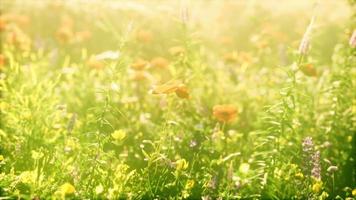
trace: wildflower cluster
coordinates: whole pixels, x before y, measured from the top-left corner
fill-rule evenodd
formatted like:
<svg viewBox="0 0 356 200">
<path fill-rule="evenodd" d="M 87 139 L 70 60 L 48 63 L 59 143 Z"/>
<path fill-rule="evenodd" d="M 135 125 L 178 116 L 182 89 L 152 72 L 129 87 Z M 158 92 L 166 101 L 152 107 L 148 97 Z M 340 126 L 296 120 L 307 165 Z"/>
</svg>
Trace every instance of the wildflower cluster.
<svg viewBox="0 0 356 200">
<path fill-rule="evenodd" d="M 281 1 L 277 4 L 267 1 L 207 1 L 203 0 L 185 1 L 142 1 L 138 0 L 106 1 L 53 0 L 49 1 L 23 1 L 1 0 L 0 17 L 0 199 L 268 199 L 356 199 L 355 142 L 355 122 L 356 32 L 351 18 L 350 7 L 344 0 L 337 1 L 325 0 L 311 9 L 310 1 L 292 0 Z"/>
</svg>

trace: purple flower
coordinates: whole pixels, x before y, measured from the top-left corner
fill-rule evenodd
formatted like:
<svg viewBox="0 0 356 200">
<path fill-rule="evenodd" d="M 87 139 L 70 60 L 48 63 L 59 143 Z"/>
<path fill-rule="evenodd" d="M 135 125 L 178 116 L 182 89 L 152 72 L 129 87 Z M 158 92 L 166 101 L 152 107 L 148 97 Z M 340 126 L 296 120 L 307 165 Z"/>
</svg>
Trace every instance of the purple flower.
<svg viewBox="0 0 356 200">
<path fill-rule="evenodd" d="M 320 151 L 315 151 L 314 146 L 314 144 L 311 137 L 305 137 L 302 144 L 303 154 L 304 166 L 304 170 L 306 174 L 310 174 L 313 177 L 319 180 L 321 179 L 321 175 L 320 156 Z"/>
<path fill-rule="evenodd" d="M 321 152 L 317 151 L 312 155 L 312 165 L 313 167 L 311 171 L 311 175 L 315 178 L 319 180 L 321 179 L 321 174 L 320 157 L 320 153 Z"/>
<path fill-rule="evenodd" d="M 304 152 L 307 153 L 312 152 L 314 147 L 314 145 L 311 137 L 306 137 L 303 141 L 302 145 L 303 149 Z"/>
</svg>

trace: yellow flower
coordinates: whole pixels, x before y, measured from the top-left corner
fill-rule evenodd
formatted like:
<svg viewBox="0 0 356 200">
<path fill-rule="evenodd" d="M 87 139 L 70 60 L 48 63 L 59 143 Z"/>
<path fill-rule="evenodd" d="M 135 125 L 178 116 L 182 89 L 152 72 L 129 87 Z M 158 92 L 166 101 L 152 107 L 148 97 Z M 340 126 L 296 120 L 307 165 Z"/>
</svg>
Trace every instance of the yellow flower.
<svg viewBox="0 0 356 200">
<path fill-rule="evenodd" d="M 72 152 L 77 149 L 80 148 L 80 144 L 78 142 L 77 138 L 73 137 L 68 137 L 65 143 L 65 151 L 68 152 Z"/>
<path fill-rule="evenodd" d="M 292 169 L 296 169 L 298 166 L 296 164 L 292 164 L 290 165 Z"/>
<path fill-rule="evenodd" d="M 0 162 L 4 160 L 4 156 L 2 155 L 0 155 Z"/>
<path fill-rule="evenodd" d="M 125 131 L 121 129 L 122 130 L 117 130 L 112 133 L 111 135 L 115 140 L 119 141 L 123 140 L 126 136 L 126 132 Z"/>
<path fill-rule="evenodd" d="M 299 172 L 295 174 L 295 177 L 302 179 L 304 178 L 304 177 L 303 173 Z"/>
<path fill-rule="evenodd" d="M 352 190 L 352 196 L 356 196 L 356 188 Z"/>
<path fill-rule="evenodd" d="M 239 168 L 239 171 L 243 174 L 247 174 L 249 172 L 250 166 L 248 163 L 242 163 Z"/>
<path fill-rule="evenodd" d="M 5 102 L 0 102 L 0 111 L 6 112 L 4 111 L 7 110 L 9 108 L 9 104 Z M 1 66 L 0 68 L 1 70 Z"/>
<path fill-rule="evenodd" d="M 323 191 L 319 198 L 321 200 L 327 199 L 329 196 L 329 194 L 327 192 Z"/>
<path fill-rule="evenodd" d="M 348 136 L 347 139 L 348 142 L 352 142 L 352 136 Z"/>
<path fill-rule="evenodd" d="M 185 189 L 188 190 L 189 190 L 194 187 L 195 183 L 195 181 L 193 180 L 189 180 L 186 182 Z"/>
<path fill-rule="evenodd" d="M 185 159 L 179 159 L 181 160 L 177 160 L 176 163 L 176 170 L 178 171 L 187 169 L 189 164 L 188 163 Z"/>
<path fill-rule="evenodd" d="M 34 171 L 26 171 L 22 172 L 19 176 L 19 180 L 23 183 L 28 184 L 32 184 L 36 182 L 36 172 Z"/>
<path fill-rule="evenodd" d="M 96 194 L 101 194 L 104 190 L 103 186 L 102 185 L 101 183 L 100 185 L 98 185 L 95 189 Z"/>
<path fill-rule="evenodd" d="M 23 119 L 28 120 L 32 119 L 31 118 L 31 112 L 29 111 L 25 111 L 22 116 L 23 116 Z"/>
<path fill-rule="evenodd" d="M 73 185 L 69 183 L 64 183 L 64 184 L 60 186 L 60 189 L 61 193 L 66 195 L 67 194 L 73 194 L 75 191 L 75 189 Z"/>
<path fill-rule="evenodd" d="M 44 156 L 45 155 L 41 152 L 38 152 L 33 150 L 32 149 L 31 154 L 32 159 L 37 160 L 38 160 Z"/>
<path fill-rule="evenodd" d="M 322 182 L 319 181 L 315 183 L 312 185 L 312 191 L 315 193 L 319 193 L 321 191 L 322 187 Z"/>
</svg>

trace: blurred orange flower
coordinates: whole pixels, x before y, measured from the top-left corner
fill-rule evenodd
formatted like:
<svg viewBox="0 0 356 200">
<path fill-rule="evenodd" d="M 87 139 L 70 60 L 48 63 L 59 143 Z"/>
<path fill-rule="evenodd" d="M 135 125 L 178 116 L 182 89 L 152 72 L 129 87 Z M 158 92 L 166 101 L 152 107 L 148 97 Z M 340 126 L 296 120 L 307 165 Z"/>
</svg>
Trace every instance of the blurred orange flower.
<svg viewBox="0 0 356 200">
<path fill-rule="evenodd" d="M 91 56 L 86 63 L 88 67 L 89 66 L 90 67 L 98 70 L 104 68 L 104 63 L 96 58 L 96 56 Z"/>
<path fill-rule="evenodd" d="M 142 59 L 140 59 L 136 60 L 132 65 L 131 63 L 131 68 L 133 68 L 135 70 L 141 70 L 145 69 L 148 63 L 147 61 Z"/>
<path fill-rule="evenodd" d="M 237 114 L 237 110 L 235 106 L 233 105 L 215 105 L 213 108 L 213 115 L 218 121 L 223 122 L 227 122 L 225 123 L 231 122 L 236 119 Z"/>
<path fill-rule="evenodd" d="M 143 30 L 139 30 L 136 34 L 136 39 L 141 42 L 146 43 L 148 43 L 152 41 L 153 36 L 151 32 L 149 31 Z"/>
<path fill-rule="evenodd" d="M 7 35 L 7 42 L 22 50 L 29 50 L 31 47 L 31 40 L 21 29 L 16 26 L 12 26 L 11 28 L 12 28 Z"/>
<path fill-rule="evenodd" d="M 312 64 L 305 64 L 300 66 L 300 70 L 307 76 L 315 77 L 317 76 L 317 72 L 315 68 Z"/>
<path fill-rule="evenodd" d="M 253 44 L 259 49 L 263 49 L 267 47 L 268 46 L 268 42 L 265 37 L 264 35 L 260 34 L 258 35 L 253 35 L 250 39 Z"/>
<path fill-rule="evenodd" d="M 176 93 L 177 96 L 181 98 L 186 98 L 186 99 L 190 98 L 189 92 L 188 89 L 185 84 L 181 83 L 181 81 L 177 80 L 173 80 L 171 81 L 170 81 L 161 85 L 156 86 L 152 91 L 152 94 L 165 94 Z"/>
<path fill-rule="evenodd" d="M 62 16 L 60 24 L 58 29 L 56 33 L 56 38 L 62 43 L 66 43 L 71 42 L 74 38 L 73 27 L 74 23 L 72 19 L 68 16 L 64 15 L 66 16 Z"/>
<path fill-rule="evenodd" d="M 0 30 L 4 29 L 7 25 L 12 23 L 19 27 L 23 28 L 29 24 L 30 20 L 28 16 L 14 13 L 8 13 L 0 16 Z"/>
<path fill-rule="evenodd" d="M 5 64 L 6 59 L 5 56 L 2 54 L 0 54 L 0 70 Z"/>
<path fill-rule="evenodd" d="M 62 27 L 61 27 L 57 30 L 56 34 L 56 38 L 62 43 L 66 43 L 70 42 L 73 38 L 73 34 L 74 35 L 71 29 L 71 28 L 64 26 Z"/>
<path fill-rule="evenodd" d="M 225 62 L 230 63 L 234 63 L 238 62 L 239 59 L 238 55 L 239 54 L 235 51 L 227 53 L 223 56 L 223 57 L 225 61 Z"/>
<path fill-rule="evenodd" d="M 169 64 L 168 60 L 162 57 L 155 57 L 157 58 L 153 58 L 151 61 L 151 66 L 155 68 L 162 68 L 160 69 L 166 68 Z"/>
<path fill-rule="evenodd" d="M 156 86 L 152 91 L 153 94 L 167 94 L 172 93 L 176 91 L 178 86 L 182 83 L 181 82 L 177 80 L 172 80 L 170 81 L 169 81 L 161 85 Z"/>
<path fill-rule="evenodd" d="M 28 16 L 24 15 L 17 14 L 13 16 L 13 22 L 20 26 L 20 27 L 24 27 L 28 25 L 30 22 L 30 20 Z"/>
<path fill-rule="evenodd" d="M 249 64 L 253 62 L 253 58 L 251 54 L 247 52 L 241 52 L 234 51 L 227 53 L 224 55 L 224 59 L 226 63 L 234 64 L 235 63 L 245 64 Z"/>
<path fill-rule="evenodd" d="M 187 88 L 184 84 L 180 84 L 180 86 L 179 84 L 175 92 L 178 97 L 188 99 L 190 98 L 190 96 L 189 92 Z"/>
<path fill-rule="evenodd" d="M 238 57 L 240 58 L 238 59 L 241 64 L 249 64 L 253 62 L 253 58 L 251 54 L 246 52 L 240 52 Z"/>
<path fill-rule="evenodd" d="M 229 45 L 233 43 L 233 39 L 229 36 L 223 36 L 219 38 L 219 42 L 224 45 Z"/>
<path fill-rule="evenodd" d="M 72 18 L 67 15 L 65 15 L 61 17 L 61 19 L 60 26 L 62 27 L 66 27 L 72 29 L 74 25 L 74 22 Z"/>
<path fill-rule="evenodd" d="M 77 42 L 82 42 L 87 40 L 91 38 L 91 34 L 92 35 L 90 31 L 79 31 L 75 33 L 75 38 Z"/>
<path fill-rule="evenodd" d="M 0 32 L 7 30 L 6 29 L 7 23 L 6 19 L 2 16 L 0 16 Z"/>
<path fill-rule="evenodd" d="M 134 71 L 132 75 L 131 79 L 135 81 L 144 81 L 150 79 L 150 74 L 148 72 L 142 71 Z"/>
</svg>

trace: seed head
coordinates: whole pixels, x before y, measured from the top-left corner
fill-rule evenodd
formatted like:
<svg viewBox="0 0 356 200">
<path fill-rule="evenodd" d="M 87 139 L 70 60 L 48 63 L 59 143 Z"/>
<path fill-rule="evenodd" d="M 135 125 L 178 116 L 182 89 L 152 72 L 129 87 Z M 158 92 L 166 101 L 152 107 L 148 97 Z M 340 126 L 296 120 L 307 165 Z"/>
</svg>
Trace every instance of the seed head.
<svg viewBox="0 0 356 200">
<path fill-rule="evenodd" d="M 298 54 L 304 55 L 308 52 L 310 44 L 310 40 L 311 34 L 312 31 L 315 18 L 316 17 L 312 17 L 311 21 L 306 30 L 301 41 L 298 52 L 300 53 Z"/>
</svg>

